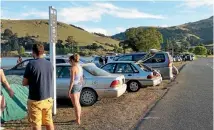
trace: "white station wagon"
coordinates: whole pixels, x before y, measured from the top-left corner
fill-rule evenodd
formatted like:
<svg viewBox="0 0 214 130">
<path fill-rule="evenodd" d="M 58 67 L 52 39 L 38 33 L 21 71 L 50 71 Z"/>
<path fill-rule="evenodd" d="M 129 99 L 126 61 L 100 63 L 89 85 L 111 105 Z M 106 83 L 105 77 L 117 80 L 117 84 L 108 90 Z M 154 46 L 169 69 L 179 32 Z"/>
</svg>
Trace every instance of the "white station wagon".
<svg viewBox="0 0 214 130">
<path fill-rule="evenodd" d="M 145 65 L 131 61 L 114 61 L 112 62 L 107 64 L 101 67 L 104 70 L 111 73 L 118 74 L 123 74 L 125 77 L 127 85 L 127 90 L 131 92 L 137 92 L 140 88 L 142 86 L 154 86 L 158 85 L 162 82 L 162 78 L 159 72 L 155 70 L 153 70 Z"/>
<path fill-rule="evenodd" d="M 125 77 L 122 75 L 114 75 L 107 72 L 97 67 L 96 65 L 92 63 L 87 63 L 89 64 L 83 64 L 81 65 L 83 69 L 84 79 L 83 88 L 80 97 L 80 101 L 82 105 L 86 106 L 90 106 L 94 104 L 97 100 L 99 98 L 109 98 L 118 97 L 122 95 L 126 91 L 127 87 L 125 83 Z M 56 80 L 57 86 L 57 98 L 68 98 L 67 95 L 69 87 L 70 81 L 70 69 L 71 65 L 69 64 L 57 64 L 56 73 L 57 71 L 57 82 Z"/>
</svg>

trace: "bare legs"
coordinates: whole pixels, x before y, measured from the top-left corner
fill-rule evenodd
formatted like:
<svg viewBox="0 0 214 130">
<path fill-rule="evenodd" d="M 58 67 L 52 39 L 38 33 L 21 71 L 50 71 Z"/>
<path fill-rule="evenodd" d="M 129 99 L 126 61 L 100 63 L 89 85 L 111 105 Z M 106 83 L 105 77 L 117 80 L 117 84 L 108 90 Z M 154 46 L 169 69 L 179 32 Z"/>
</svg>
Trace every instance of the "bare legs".
<svg viewBox="0 0 214 130">
<path fill-rule="evenodd" d="M 80 92 L 74 94 L 70 94 L 70 97 L 75 111 L 76 121 L 80 126 L 81 120 L 80 122 L 81 112 L 80 97 Z"/>
</svg>

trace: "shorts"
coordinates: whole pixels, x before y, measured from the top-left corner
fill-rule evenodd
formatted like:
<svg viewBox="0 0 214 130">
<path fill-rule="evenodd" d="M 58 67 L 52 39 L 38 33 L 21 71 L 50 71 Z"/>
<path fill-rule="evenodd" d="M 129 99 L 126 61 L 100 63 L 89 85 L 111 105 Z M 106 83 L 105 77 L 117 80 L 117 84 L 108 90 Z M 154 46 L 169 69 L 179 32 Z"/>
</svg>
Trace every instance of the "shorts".
<svg viewBox="0 0 214 130">
<path fill-rule="evenodd" d="M 75 85 L 72 87 L 71 94 L 72 94 L 76 93 L 81 92 L 82 88 L 82 86 L 80 85 Z"/>
<path fill-rule="evenodd" d="M 33 127 L 37 126 L 46 125 L 53 125 L 52 115 L 53 99 L 51 98 L 49 98 L 44 100 L 38 101 L 32 100 L 28 100 L 27 104 L 28 110 L 28 118 L 29 122 Z"/>
</svg>

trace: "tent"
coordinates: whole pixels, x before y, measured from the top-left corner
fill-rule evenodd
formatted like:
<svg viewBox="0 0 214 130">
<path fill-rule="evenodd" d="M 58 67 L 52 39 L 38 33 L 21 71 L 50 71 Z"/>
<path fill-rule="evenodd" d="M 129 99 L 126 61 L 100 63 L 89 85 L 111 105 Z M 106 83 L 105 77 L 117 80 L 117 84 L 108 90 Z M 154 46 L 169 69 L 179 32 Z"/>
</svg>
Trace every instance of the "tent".
<svg viewBox="0 0 214 130">
<path fill-rule="evenodd" d="M 7 92 L 3 86 L 1 86 L 1 90 L 2 94 L 5 98 L 6 103 L 6 107 L 3 112 L 1 116 L 1 122 L 9 121 L 13 120 L 17 120 L 25 118 L 27 115 L 27 103 L 28 95 L 29 91 L 27 87 L 22 86 L 22 76 L 15 76 L 9 75 L 11 76 L 6 76 L 7 79 L 10 85 L 14 92 L 15 93 L 13 98 L 10 98 L 10 97 Z"/>
</svg>

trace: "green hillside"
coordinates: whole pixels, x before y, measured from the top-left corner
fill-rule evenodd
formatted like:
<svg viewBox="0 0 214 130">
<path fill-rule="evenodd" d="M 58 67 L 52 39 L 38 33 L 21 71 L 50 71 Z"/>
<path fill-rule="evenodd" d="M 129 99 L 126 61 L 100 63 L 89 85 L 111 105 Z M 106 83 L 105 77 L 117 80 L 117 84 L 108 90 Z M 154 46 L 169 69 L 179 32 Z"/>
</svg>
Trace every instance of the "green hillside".
<svg viewBox="0 0 214 130">
<path fill-rule="evenodd" d="M 168 39 L 173 38 L 171 39 L 183 40 L 183 39 L 188 41 L 193 45 L 194 45 L 200 42 L 205 44 L 209 44 L 212 43 L 213 39 L 213 16 L 209 18 L 202 20 L 196 22 L 188 23 L 182 25 L 169 27 L 157 27 L 157 28 L 161 33 L 163 36 L 164 42 Z M 120 40 L 125 40 L 125 33 L 123 32 L 112 36 L 112 38 Z M 140 27 L 137 28 L 149 28 L 144 26 Z"/>
<path fill-rule="evenodd" d="M 46 20 L 1 20 L 2 32 L 6 29 L 8 29 L 12 30 L 13 33 L 17 33 L 19 38 L 27 35 L 32 36 L 34 36 L 36 40 L 43 42 L 48 42 L 48 21 Z M 58 26 L 57 31 L 58 35 L 58 39 L 65 41 L 66 40 L 68 36 L 73 36 L 74 40 L 79 43 L 80 47 L 81 46 L 89 45 L 93 43 L 98 43 L 98 45 L 101 45 L 105 47 L 110 47 L 105 45 L 107 43 L 111 45 L 118 45 L 119 41 L 113 39 L 108 37 L 105 37 L 93 34 L 86 31 L 73 25 L 69 25 L 64 23 L 58 22 Z"/>
</svg>

